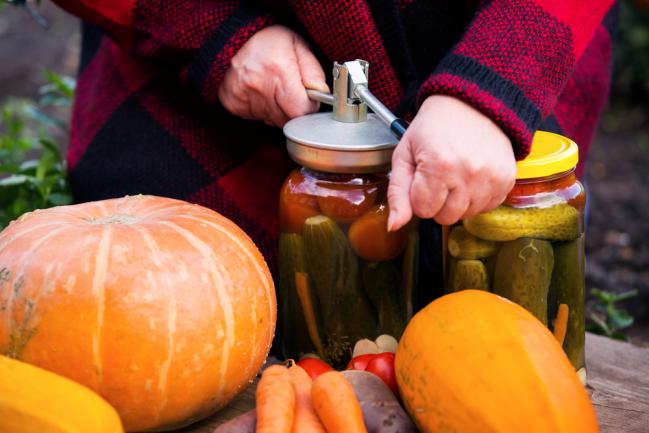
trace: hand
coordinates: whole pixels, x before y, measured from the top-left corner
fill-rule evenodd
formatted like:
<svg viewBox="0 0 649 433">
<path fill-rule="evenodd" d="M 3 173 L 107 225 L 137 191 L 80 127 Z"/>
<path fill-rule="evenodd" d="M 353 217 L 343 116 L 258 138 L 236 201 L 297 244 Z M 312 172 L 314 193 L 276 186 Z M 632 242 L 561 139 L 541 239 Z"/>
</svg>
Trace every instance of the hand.
<svg viewBox="0 0 649 433">
<path fill-rule="evenodd" d="M 218 96 L 222 105 L 232 114 L 247 119 L 261 120 L 270 125 L 282 126 L 292 118 L 317 111 L 320 103 L 309 100 L 304 87 L 328 92 L 324 71 L 304 40 L 297 34 L 286 27 L 275 25 L 259 31 L 246 42 L 233 58 L 218 91 Z"/>
<path fill-rule="evenodd" d="M 433 95 L 426 99 L 393 154 L 391 179 L 388 191 L 388 198 L 391 211 L 388 223 L 388 230 L 396 230 L 406 224 L 414 214 L 422 218 L 434 218 L 438 223 L 448 225 L 482 212 L 490 210 L 500 205 L 514 186 L 516 173 L 516 162 L 510 141 L 500 128 L 487 117 L 467 104 L 456 98 L 442 95 Z"/>
</svg>

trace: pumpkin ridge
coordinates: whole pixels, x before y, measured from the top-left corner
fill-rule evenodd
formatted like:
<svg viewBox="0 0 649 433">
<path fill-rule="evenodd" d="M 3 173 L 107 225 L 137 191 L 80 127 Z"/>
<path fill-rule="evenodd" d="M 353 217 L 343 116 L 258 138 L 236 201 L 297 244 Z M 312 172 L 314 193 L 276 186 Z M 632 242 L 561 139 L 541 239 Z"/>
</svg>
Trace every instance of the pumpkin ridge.
<svg viewBox="0 0 649 433">
<path fill-rule="evenodd" d="M 168 313 L 169 317 L 167 326 L 168 332 L 168 357 L 161 365 L 158 377 L 158 386 L 161 400 L 158 406 L 156 417 L 156 422 L 158 422 L 162 413 L 168 402 L 166 395 L 168 384 L 168 378 L 173 358 L 175 347 L 175 342 L 174 338 L 176 329 L 177 309 L 177 303 L 175 291 L 167 275 L 162 274 L 169 295 Z M 147 230 L 140 226 L 131 226 L 131 228 L 137 232 L 142 237 L 149 248 L 155 264 L 160 270 L 164 270 L 162 261 L 160 257 L 160 248 Z"/>
<path fill-rule="evenodd" d="M 105 315 L 106 279 L 110 258 L 110 247 L 113 229 L 110 225 L 104 225 L 98 245 L 91 290 L 92 294 L 97 297 L 97 328 L 96 332 L 93 336 L 92 343 L 93 365 L 96 373 L 97 389 L 101 389 L 103 378 L 103 365 L 100 348 L 101 340 L 101 336 L 104 324 Z"/>
<path fill-rule="evenodd" d="M 67 226 L 63 226 L 50 232 L 36 241 L 28 250 L 22 253 L 24 260 L 20 264 L 19 271 L 14 273 L 12 281 L 7 290 L 9 294 L 4 304 L 5 309 L 4 311 L 7 316 L 7 328 L 9 332 L 8 348 L 3 348 L 0 353 L 4 353 L 11 358 L 20 359 L 23 351 L 36 332 L 35 328 L 27 328 L 28 325 L 27 320 L 31 320 L 36 308 L 32 301 L 26 299 L 26 309 L 29 308 L 29 315 L 28 319 L 23 319 L 23 324 L 18 324 L 14 318 L 14 306 L 19 293 L 25 282 L 25 270 L 30 263 L 30 257 L 50 239 L 67 228 Z"/>
<path fill-rule="evenodd" d="M 267 273 L 265 273 L 253 256 L 251 252 L 244 248 L 240 241 L 232 236 L 231 234 L 212 222 L 201 218 L 183 214 L 178 217 L 185 219 L 189 219 L 195 221 L 204 223 L 218 232 L 227 236 L 241 248 L 248 260 L 247 261 L 254 266 L 259 276 L 264 282 L 264 288 L 266 292 L 266 298 L 271 299 L 270 297 L 274 295 L 271 291 Z M 253 291 L 252 296 L 254 306 L 253 310 L 255 327 L 255 332 L 258 328 L 257 311 L 257 299 L 255 287 L 251 287 Z M 255 339 L 252 347 L 254 347 L 254 359 L 258 356 L 260 348 L 256 340 L 258 334 L 256 331 L 253 338 Z M 268 311 L 269 311 L 273 314 L 272 302 L 269 301 Z M 251 367 L 249 364 L 245 373 L 248 374 Z M 248 237 L 244 231 L 243 234 Z"/>
<path fill-rule="evenodd" d="M 225 343 L 226 349 L 222 351 L 222 355 L 221 372 L 219 380 L 219 388 L 218 393 L 221 394 L 224 388 L 224 379 L 227 373 L 229 362 L 229 348 L 233 347 L 235 340 L 234 318 L 233 309 L 230 299 L 221 292 L 220 288 L 223 287 L 224 283 L 221 273 L 216 271 L 216 269 L 210 269 L 209 272 L 216 287 L 217 285 L 216 294 L 219 304 L 225 316 L 226 328 L 226 339 Z M 213 264 L 217 262 L 213 249 L 206 243 L 184 228 L 172 222 L 164 221 L 160 223 L 166 226 L 177 232 L 207 260 Z"/>
</svg>

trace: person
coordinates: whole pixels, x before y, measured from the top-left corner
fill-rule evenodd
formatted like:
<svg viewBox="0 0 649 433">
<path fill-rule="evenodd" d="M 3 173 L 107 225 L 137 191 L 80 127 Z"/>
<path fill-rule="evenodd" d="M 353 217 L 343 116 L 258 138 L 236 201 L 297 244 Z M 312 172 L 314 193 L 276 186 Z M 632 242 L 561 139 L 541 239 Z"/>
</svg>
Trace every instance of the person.
<svg viewBox="0 0 649 433">
<path fill-rule="evenodd" d="M 68 157 L 70 180 L 76 200 L 85 201 L 142 193 L 176 197 L 211 207 L 235 221 L 253 238 L 274 270 L 276 261 L 278 191 L 292 164 L 285 150 L 281 126 L 289 119 L 319 110 L 318 104 L 308 99 L 304 88 L 328 90 L 326 78 L 333 62 L 361 58 L 370 62 L 370 88 L 374 94 L 399 115 L 413 120 L 394 153 L 389 196 L 390 212 L 389 227 L 393 230 L 407 223 L 413 214 L 445 225 L 500 205 L 513 185 L 517 160 L 527 156 L 534 132 L 539 128 L 567 135 L 579 143 L 581 155 L 579 175 L 607 97 L 610 79 L 611 44 L 617 8 L 614 0 L 453 0 L 338 0 L 247 1 L 231 0 L 55 0 L 60 6 L 84 20 L 82 52 Z"/>
</svg>

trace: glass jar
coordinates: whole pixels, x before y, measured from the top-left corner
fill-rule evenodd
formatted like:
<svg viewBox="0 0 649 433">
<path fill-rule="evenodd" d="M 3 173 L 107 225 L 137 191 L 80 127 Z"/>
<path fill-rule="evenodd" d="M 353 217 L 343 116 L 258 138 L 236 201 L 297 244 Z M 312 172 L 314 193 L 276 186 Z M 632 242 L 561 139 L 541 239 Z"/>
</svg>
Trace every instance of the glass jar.
<svg viewBox="0 0 649 433">
<path fill-rule="evenodd" d="M 283 323 L 283 346 L 285 357 L 297 357 L 306 353 L 314 353 L 336 366 L 344 366 L 350 358 L 354 344 L 359 340 L 366 338 L 373 340 L 381 334 L 389 334 L 398 339 L 413 311 L 417 284 L 418 235 L 416 221 L 395 232 L 387 232 L 388 207 L 386 194 L 390 175 L 386 172 L 360 174 L 328 173 L 302 167 L 294 170 L 286 180 L 280 194 L 279 292 Z"/>
<path fill-rule="evenodd" d="M 527 309 L 553 332 L 573 365 L 585 382 L 585 368 L 584 351 L 585 339 L 584 290 L 585 286 L 584 263 L 584 211 L 586 196 L 585 190 L 574 174 L 578 159 L 578 148 L 574 142 L 560 135 L 540 131 L 534 136 L 531 155 L 518 163 L 516 184 L 504 203 L 496 209 L 473 217 L 451 227 L 446 227 L 444 232 L 445 290 L 451 292 L 466 289 L 487 290 L 516 302 Z"/>
</svg>

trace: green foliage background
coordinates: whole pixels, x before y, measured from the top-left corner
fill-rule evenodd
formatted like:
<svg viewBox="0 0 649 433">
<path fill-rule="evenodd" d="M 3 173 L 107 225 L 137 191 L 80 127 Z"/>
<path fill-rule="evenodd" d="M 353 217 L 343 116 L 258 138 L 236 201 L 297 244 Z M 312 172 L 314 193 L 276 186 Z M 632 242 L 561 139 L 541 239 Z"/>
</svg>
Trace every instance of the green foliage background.
<svg viewBox="0 0 649 433">
<path fill-rule="evenodd" d="M 70 78 L 63 78 L 51 72 L 46 73 L 48 83 L 40 88 L 40 100 L 36 102 L 29 100 L 8 98 L 0 107 L 0 229 L 24 213 L 37 209 L 72 203 L 72 198 L 67 181 L 65 163 L 60 151 L 60 147 L 54 142 L 52 132 L 57 129 L 67 135 L 67 123 L 47 114 L 45 108 L 53 106 L 70 106 L 74 91 L 74 80 Z"/>
</svg>

